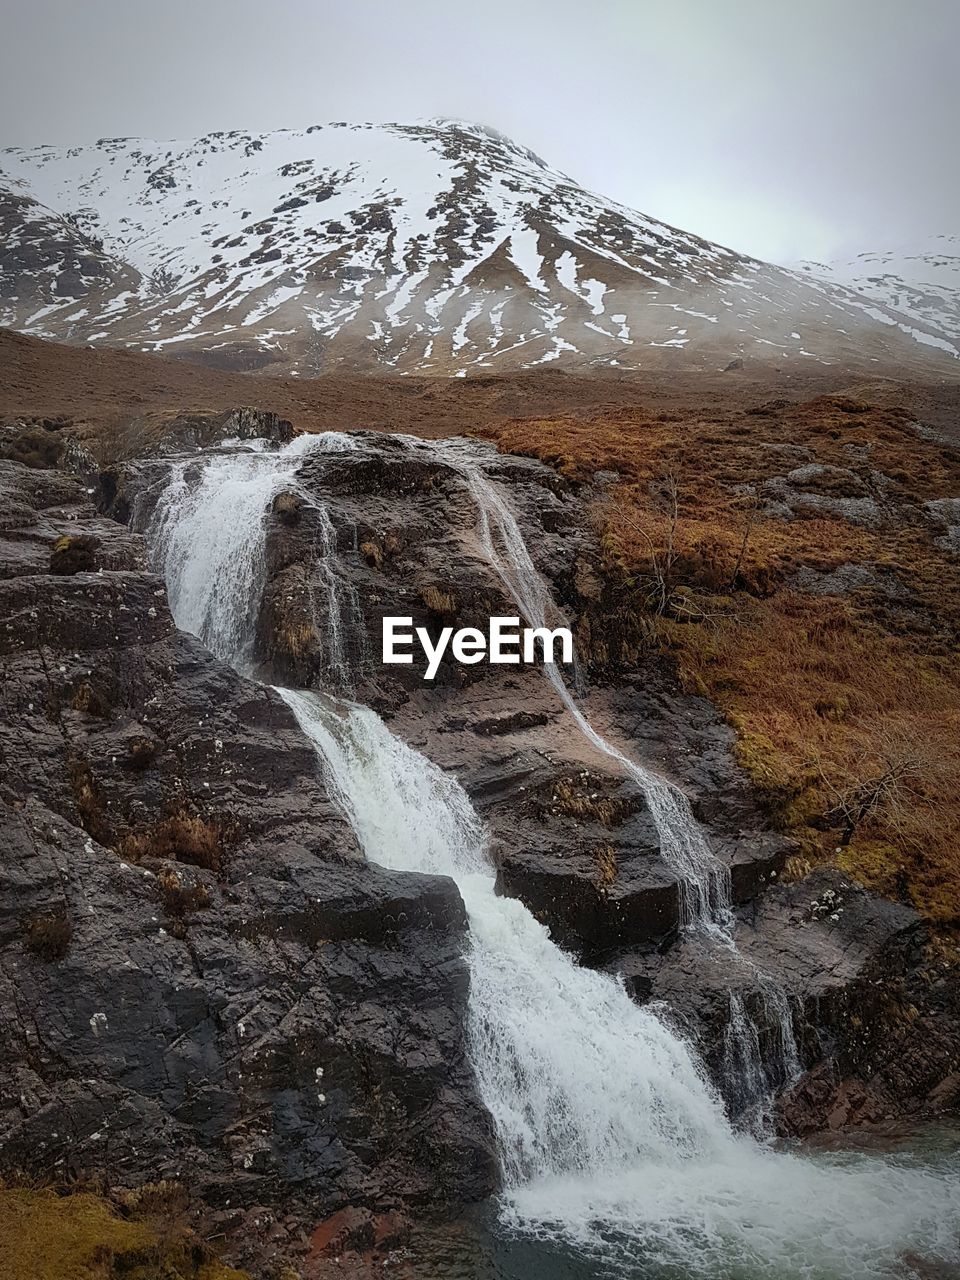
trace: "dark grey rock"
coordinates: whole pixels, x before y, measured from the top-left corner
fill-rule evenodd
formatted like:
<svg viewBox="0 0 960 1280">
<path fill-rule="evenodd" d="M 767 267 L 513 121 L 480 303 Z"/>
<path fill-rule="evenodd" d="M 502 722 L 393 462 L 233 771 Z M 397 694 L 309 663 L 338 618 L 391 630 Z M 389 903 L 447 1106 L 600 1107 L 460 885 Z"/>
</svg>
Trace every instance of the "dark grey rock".
<svg viewBox="0 0 960 1280">
<path fill-rule="evenodd" d="M 466 922 L 460 897 L 450 880 L 387 872 L 362 861 L 351 832 L 329 802 L 313 751 L 276 693 L 239 677 L 171 624 L 162 582 L 143 569 L 141 540 L 97 516 L 75 484 L 53 472 L 0 464 L 10 504 L 1 547 L 10 572 L 0 584 L 4 714 L 0 732 L 0 1144 L 4 1169 L 20 1167 L 42 1176 L 106 1174 L 115 1185 L 179 1176 L 212 1201 L 298 1205 L 309 1220 L 350 1202 L 373 1205 L 461 1203 L 488 1195 L 498 1179 L 489 1120 L 478 1100 L 463 1041 L 468 972 L 463 957 Z M 95 536 L 115 559 L 95 570 L 51 575 L 37 551 L 63 518 L 75 536 Z"/>
</svg>

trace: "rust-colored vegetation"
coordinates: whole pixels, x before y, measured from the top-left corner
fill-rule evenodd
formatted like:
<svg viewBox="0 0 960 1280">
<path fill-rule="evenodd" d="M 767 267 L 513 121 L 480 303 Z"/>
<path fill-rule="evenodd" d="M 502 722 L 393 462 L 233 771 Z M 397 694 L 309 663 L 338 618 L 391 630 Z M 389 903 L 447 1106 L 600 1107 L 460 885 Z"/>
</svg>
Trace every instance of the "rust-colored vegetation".
<svg viewBox="0 0 960 1280">
<path fill-rule="evenodd" d="M 109 845 L 111 838 L 111 827 L 107 815 L 105 803 L 88 762 L 84 757 L 74 752 L 69 755 L 67 761 L 67 771 L 70 788 L 75 804 L 80 824 L 87 833 L 100 843 Z"/>
<path fill-rule="evenodd" d="M 772 818 L 799 842 L 795 870 L 831 858 L 863 882 L 912 903 L 944 924 L 960 924 L 960 561 L 948 548 L 926 502 L 960 494 L 960 454 L 920 430 L 908 411 L 832 395 L 803 404 L 772 403 L 711 418 L 623 409 L 595 419 L 520 420 L 493 431 L 501 448 L 546 459 L 574 481 L 590 480 L 598 470 L 617 472 L 595 512 L 609 582 L 603 613 L 584 613 L 578 631 L 595 666 L 654 650 L 669 657 L 686 689 L 710 696 L 737 730 L 739 758 L 766 798 Z"/>
<path fill-rule="evenodd" d="M 157 883 L 164 910 L 168 918 L 171 933 L 175 936 L 182 938 L 186 936 L 188 919 L 194 913 L 205 909 L 210 906 L 211 901 L 210 892 L 203 883 L 185 884 L 179 874 L 171 868 L 165 868 L 157 875 Z"/>
<path fill-rule="evenodd" d="M 549 784 L 538 801 L 540 811 L 563 815 L 581 821 L 596 821 L 608 829 L 619 826 L 637 808 L 637 801 L 633 795 L 622 796 L 616 793 L 616 784 L 609 779 L 591 775 L 587 770 L 554 780 Z"/>
<path fill-rule="evenodd" d="M 440 618 L 451 618 L 456 616 L 459 608 L 459 603 L 456 593 L 445 589 L 434 584 L 427 584 L 420 592 L 421 599 L 426 608 L 433 614 Z"/>
<path fill-rule="evenodd" d="M 220 870 L 222 856 L 230 834 L 220 822 L 184 812 L 179 812 L 145 827 L 129 832 L 121 838 L 116 847 L 120 856 L 129 862 L 138 863 L 151 858 L 172 860 L 216 872 Z"/>
<path fill-rule="evenodd" d="M 618 862 L 615 849 L 609 844 L 602 844 L 593 851 L 597 869 L 597 883 L 602 893 L 606 893 L 616 880 L 618 869 Z"/>
</svg>

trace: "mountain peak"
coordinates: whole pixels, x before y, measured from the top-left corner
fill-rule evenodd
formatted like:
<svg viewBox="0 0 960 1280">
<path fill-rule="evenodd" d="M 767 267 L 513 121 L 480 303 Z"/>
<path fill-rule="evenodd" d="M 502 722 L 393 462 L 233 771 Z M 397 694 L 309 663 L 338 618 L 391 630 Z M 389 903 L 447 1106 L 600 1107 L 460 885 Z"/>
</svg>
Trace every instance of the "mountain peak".
<svg viewBox="0 0 960 1280">
<path fill-rule="evenodd" d="M 266 368 L 308 377 L 338 367 L 461 375 L 545 365 L 578 369 L 718 368 L 743 357 L 783 364 L 882 361 L 923 364 L 957 355 L 957 346 L 926 317 L 901 314 L 844 286 L 759 262 L 590 193 L 493 127 L 443 118 L 410 123 L 360 124 L 342 121 L 268 133 L 220 132 L 184 142 L 118 138 L 78 147 L 9 148 L 0 155 L 0 225 L 7 251 L 0 263 L 0 323 L 43 337 L 177 354 L 227 368 Z"/>
</svg>

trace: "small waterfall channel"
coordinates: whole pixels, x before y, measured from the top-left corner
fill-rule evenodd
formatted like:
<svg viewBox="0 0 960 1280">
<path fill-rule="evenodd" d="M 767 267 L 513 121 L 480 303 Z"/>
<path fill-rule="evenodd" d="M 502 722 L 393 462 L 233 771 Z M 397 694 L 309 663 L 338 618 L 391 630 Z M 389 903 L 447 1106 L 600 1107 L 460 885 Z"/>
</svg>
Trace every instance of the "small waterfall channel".
<svg viewBox="0 0 960 1280">
<path fill-rule="evenodd" d="M 734 964 L 745 969 L 766 1024 L 773 1030 L 766 1055 L 762 1049 L 760 1029 L 749 1015 L 740 991 L 729 990 L 725 1058 L 726 1073 L 742 1114 L 759 1135 L 768 1127 L 770 1105 L 777 1093 L 802 1073 L 789 999 L 781 986 L 741 954 L 734 941 L 730 870 L 714 854 L 683 790 L 628 757 L 594 728 L 573 695 L 558 664 L 544 664 L 544 671 L 581 734 L 641 788 L 660 838 L 661 857 L 678 878 L 681 924 L 688 930 L 702 935 L 709 944 L 722 947 Z M 486 556 L 526 623 L 537 628 L 566 624 L 548 586 L 534 564 L 507 497 L 474 461 L 464 461 L 455 440 L 434 446 L 459 470 L 477 508 L 479 539 Z"/>
<path fill-rule="evenodd" d="M 913 1161 L 833 1156 L 815 1160 L 782 1153 L 734 1130 L 689 1048 L 654 1009 L 637 1007 L 614 978 L 575 965 L 520 902 L 496 895 L 483 824 L 459 783 L 393 735 L 371 709 L 341 697 L 337 686 L 326 692 L 278 689 L 316 750 L 321 766 L 368 859 L 387 868 L 451 876 L 460 888 L 470 922 L 470 1047 L 479 1091 L 495 1122 L 505 1185 L 497 1207 L 501 1233 L 578 1261 L 578 1275 L 615 1278 L 752 1277 L 787 1280 L 899 1276 L 905 1251 L 939 1259 L 951 1256 L 960 1222 L 956 1180 Z M 252 646 L 264 573 L 264 535 L 269 502 L 283 487 L 292 487 L 319 506 L 295 475 L 304 457 L 352 447 L 349 437 L 330 434 L 301 438 L 276 451 L 229 448 L 171 463 L 166 484 L 144 526 L 155 566 L 166 578 L 173 618 L 244 674 L 252 674 Z M 636 774 L 688 873 L 687 922 L 724 933 L 728 925 L 724 883 L 680 793 L 636 766 L 593 732 L 560 680 L 558 690 L 583 731 Z M 521 544 L 502 567 L 505 582 L 530 620 L 548 616 L 547 592 Z M 494 558 L 497 542 L 520 535 L 499 494 L 473 481 Z M 328 563 L 328 645 L 342 643 L 343 594 Z M 318 543 L 318 556 L 335 555 L 331 539 Z"/>
</svg>

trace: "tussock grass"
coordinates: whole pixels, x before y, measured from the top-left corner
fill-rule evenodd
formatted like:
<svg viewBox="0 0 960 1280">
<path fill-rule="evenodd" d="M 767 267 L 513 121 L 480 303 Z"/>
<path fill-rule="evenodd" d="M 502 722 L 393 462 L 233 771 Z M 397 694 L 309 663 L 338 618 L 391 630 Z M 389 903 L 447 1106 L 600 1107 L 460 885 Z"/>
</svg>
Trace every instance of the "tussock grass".
<svg viewBox="0 0 960 1280">
<path fill-rule="evenodd" d="M 445 590 L 433 584 L 429 584 L 420 590 L 421 601 L 430 612 L 445 618 L 454 617 L 459 609 L 459 600 L 454 592 Z"/>
<path fill-rule="evenodd" d="M 606 893 L 613 884 L 616 879 L 618 871 L 618 862 L 615 849 L 610 844 L 604 844 L 597 847 L 594 851 L 594 856 L 597 868 L 597 883 L 602 893 Z"/>
<path fill-rule="evenodd" d="M 48 1189 L 0 1182 L 0 1280 L 177 1280 L 250 1280 L 245 1274 L 223 1265 L 189 1227 L 185 1195 L 174 1184 L 162 1183 L 126 1195 L 129 1204 L 113 1203 L 104 1196 L 85 1189 L 62 1195 Z"/>
<path fill-rule="evenodd" d="M 129 832 L 120 839 L 116 847 L 118 854 L 128 862 L 138 863 L 148 858 L 169 859 L 218 872 L 228 834 L 218 822 L 182 812 L 165 818 L 149 826 Z"/>
<path fill-rule="evenodd" d="M 711 697 L 736 729 L 738 757 L 766 798 L 771 818 L 799 841 L 794 874 L 829 859 L 880 891 L 905 899 L 945 925 L 960 925 L 960 560 L 941 549 L 924 503 L 960 493 L 960 454 L 920 434 L 909 411 L 831 395 L 803 404 L 769 403 L 744 413 L 647 415 L 642 409 L 625 409 L 588 420 L 550 419 L 509 423 L 495 433 L 501 448 L 549 461 L 576 483 L 600 471 L 616 471 L 619 480 L 593 509 L 609 584 L 601 612 L 585 610 L 577 630 L 589 661 L 601 667 L 653 649 L 669 657 L 686 689 Z M 879 514 L 872 524 L 856 523 L 849 508 L 831 506 L 854 495 L 869 496 Z M 784 494 L 812 495 L 815 505 L 784 502 Z"/>
</svg>

